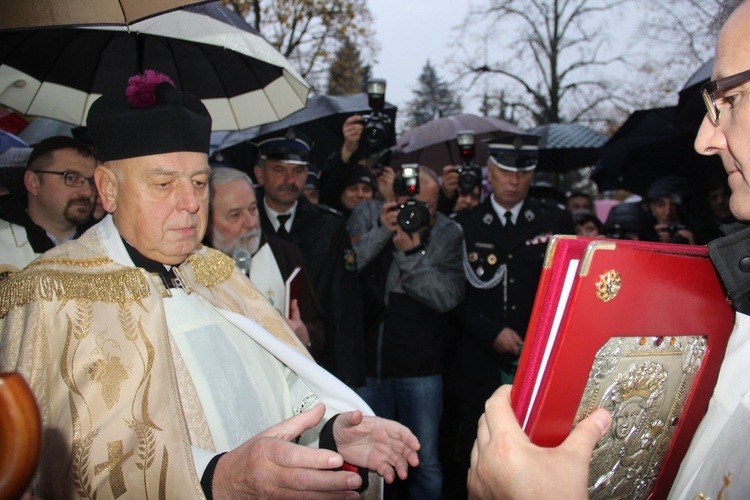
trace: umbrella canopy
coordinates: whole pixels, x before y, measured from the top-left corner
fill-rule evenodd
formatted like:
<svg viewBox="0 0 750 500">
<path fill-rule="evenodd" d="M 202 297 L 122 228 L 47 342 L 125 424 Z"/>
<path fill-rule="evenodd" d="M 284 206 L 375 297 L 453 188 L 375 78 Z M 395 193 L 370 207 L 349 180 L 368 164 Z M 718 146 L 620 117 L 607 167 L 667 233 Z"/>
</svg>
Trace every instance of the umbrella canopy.
<svg viewBox="0 0 750 500">
<path fill-rule="evenodd" d="M 639 194 L 643 196 L 652 182 L 658 178 L 667 175 L 681 175 L 688 179 L 696 192 L 705 186 L 708 172 L 722 163 L 717 156 L 703 156 L 695 152 L 693 145 L 699 124 L 683 123 L 675 123 L 676 106 L 635 111 L 623 125 L 603 147 L 600 158 L 591 177 L 602 191 L 622 189 Z"/>
<path fill-rule="evenodd" d="M 11 133 L 0 129 L 0 152 L 6 151 L 12 148 L 24 148 L 29 146 L 22 139 Z"/>
<path fill-rule="evenodd" d="M 0 30 L 55 26 L 66 26 L 96 24 L 122 25 L 126 26 L 138 21 L 157 14 L 177 9 L 187 5 L 205 2 L 205 0 L 50 0 L 3 0 L 3 15 L 0 19 Z"/>
<path fill-rule="evenodd" d="M 606 136 L 581 124 L 573 123 L 569 124 L 546 124 L 528 130 L 529 134 L 540 136 L 538 145 L 539 149 L 539 160 L 538 169 L 546 171 L 565 172 L 576 169 L 594 165 L 599 157 L 600 150 L 607 140 Z"/>
<path fill-rule="evenodd" d="M 47 117 L 83 126 L 91 104 L 104 92 L 124 92 L 129 77 L 147 68 L 167 74 L 179 89 L 190 92 L 202 99 L 212 116 L 214 130 L 239 130 L 281 119 L 304 106 L 310 88 L 282 56 L 235 13 L 217 2 L 185 8 L 139 22 L 128 27 L 68 28 L 0 32 L 0 103 L 25 114 Z"/>
<path fill-rule="evenodd" d="M 311 155 L 313 164 L 320 168 L 331 153 L 339 150 L 343 144 L 342 127 L 346 119 L 353 114 L 365 114 L 370 113 L 367 94 L 362 93 L 353 95 L 335 96 L 322 95 L 309 98 L 305 108 L 277 122 L 227 134 L 215 150 L 231 163 L 241 169 L 254 164 L 254 149 L 249 143 L 293 126 L 299 129 L 315 143 Z M 386 102 L 383 112 L 391 119 L 392 127 L 395 120 L 397 108 Z M 392 128 L 392 138 L 396 134 Z"/>
<path fill-rule="evenodd" d="M 688 80 L 680 91 L 676 115 L 676 120 L 697 123 L 701 122 L 706 113 L 706 109 L 701 94 L 701 90 L 704 84 L 710 80 L 712 74 L 714 63 L 713 57 L 701 65 L 701 66 Z"/>
<path fill-rule="evenodd" d="M 73 131 L 76 127 L 68 123 L 41 117 L 32 120 L 26 128 L 18 134 L 20 138 L 30 145 L 35 145 L 44 139 L 54 136 L 63 136 L 74 137 Z"/>
<path fill-rule="evenodd" d="M 461 164 L 462 160 L 456 139 L 458 131 L 471 130 L 475 133 L 475 155 L 474 162 L 480 165 L 486 164 L 488 152 L 487 144 L 483 141 L 489 138 L 512 134 L 527 134 L 524 130 L 502 119 L 470 114 L 459 114 L 436 119 L 405 132 L 400 136 L 394 148 L 394 165 L 402 165 L 408 163 L 417 163 L 430 167 L 440 175 L 444 166 Z"/>
</svg>

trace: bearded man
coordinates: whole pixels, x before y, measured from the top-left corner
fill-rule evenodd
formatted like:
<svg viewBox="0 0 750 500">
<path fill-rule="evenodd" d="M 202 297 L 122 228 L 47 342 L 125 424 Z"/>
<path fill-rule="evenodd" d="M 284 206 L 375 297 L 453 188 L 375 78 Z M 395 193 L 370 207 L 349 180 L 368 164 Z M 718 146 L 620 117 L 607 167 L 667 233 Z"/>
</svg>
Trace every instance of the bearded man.
<svg viewBox="0 0 750 500">
<path fill-rule="evenodd" d="M 93 153 L 86 144 L 69 137 L 57 136 L 48 138 L 38 143 L 31 152 L 24 175 L 27 201 L 8 202 L 0 216 L 0 280 L 21 269 L 41 254 L 65 241 L 79 236 L 92 214 L 96 192 L 93 176 L 97 163 Z"/>
<path fill-rule="evenodd" d="M 293 299 L 288 307 L 289 316 L 284 319 L 317 361 L 321 359 L 325 343 L 323 314 L 309 278 L 303 267 L 304 258 L 299 248 L 273 235 L 266 235 L 261 232 L 259 214 L 254 186 L 248 175 L 236 169 L 224 167 L 212 167 L 210 178 L 210 216 L 206 239 L 211 246 L 238 260 L 249 256 L 246 272 L 253 283 L 282 314 L 286 282 L 297 268 L 301 268 L 295 279 L 299 280 L 299 299 Z"/>
</svg>

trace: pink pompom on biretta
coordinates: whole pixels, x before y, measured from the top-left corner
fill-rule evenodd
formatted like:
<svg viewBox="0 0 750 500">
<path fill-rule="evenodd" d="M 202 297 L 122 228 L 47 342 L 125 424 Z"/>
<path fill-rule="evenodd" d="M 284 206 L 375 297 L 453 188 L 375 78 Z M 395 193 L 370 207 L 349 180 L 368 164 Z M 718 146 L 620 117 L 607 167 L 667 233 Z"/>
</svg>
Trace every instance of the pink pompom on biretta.
<svg viewBox="0 0 750 500">
<path fill-rule="evenodd" d="M 149 108 L 155 105 L 157 101 L 154 91 L 157 86 L 164 81 L 174 86 L 173 82 L 167 75 L 151 70 L 145 70 L 143 74 L 138 74 L 129 78 L 127 87 L 125 93 L 128 103 L 132 106 L 138 108 Z"/>
</svg>

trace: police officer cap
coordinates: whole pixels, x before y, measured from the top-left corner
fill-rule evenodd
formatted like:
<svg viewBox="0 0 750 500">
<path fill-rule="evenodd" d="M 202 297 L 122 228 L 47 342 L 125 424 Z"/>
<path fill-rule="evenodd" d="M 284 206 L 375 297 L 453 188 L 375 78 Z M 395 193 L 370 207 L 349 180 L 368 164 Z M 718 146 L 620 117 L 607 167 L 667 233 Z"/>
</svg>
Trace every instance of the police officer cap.
<svg viewBox="0 0 750 500">
<path fill-rule="evenodd" d="M 264 138 L 255 143 L 258 149 L 259 158 L 266 160 L 272 160 L 295 164 L 299 164 L 308 166 L 310 161 L 310 152 L 313 146 L 313 142 L 299 131 L 292 128 L 285 130 L 274 136 Z"/>
<path fill-rule="evenodd" d="M 670 198 L 673 203 L 682 204 L 685 196 L 689 195 L 691 191 L 690 186 L 686 178 L 678 175 L 668 175 L 657 179 L 650 185 L 647 191 L 646 197 L 651 200 L 665 197 Z"/>
<path fill-rule="evenodd" d="M 504 170 L 521 172 L 535 170 L 538 160 L 538 143 L 539 137 L 532 135 L 511 135 L 499 139 L 493 138 L 488 140 L 489 158 L 491 164 Z"/>
<path fill-rule="evenodd" d="M 211 117 L 204 104 L 195 96 L 187 92 L 179 91 L 168 76 L 147 69 L 143 74 L 132 76 L 123 92 L 104 94 L 92 104 L 87 117 L 87 128 L 104 162 L 173 152 L 200 152 L 208 154 L 210 145 Z"/>
<path fill-rule="evenodd" d="M 308 173 L 306 181 L 302 189 L 313 190 L 320 190 L 320 171 L 314 165 L 310 164 L 308 167 Z"/>
</svg>

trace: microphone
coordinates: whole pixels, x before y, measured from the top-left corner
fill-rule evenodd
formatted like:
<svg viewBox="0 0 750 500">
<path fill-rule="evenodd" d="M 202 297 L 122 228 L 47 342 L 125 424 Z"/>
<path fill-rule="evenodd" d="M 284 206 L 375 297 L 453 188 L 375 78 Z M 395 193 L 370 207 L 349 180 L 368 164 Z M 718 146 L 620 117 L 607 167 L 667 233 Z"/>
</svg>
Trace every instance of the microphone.
<svg viewBox="0 0 750 500">
<path fill-rule="evenodd" d="M 233 258 L 237 267 L 247 276 L 249 277 L 250 273 L 252 256 L 251 256 L 250 252 L 241 248 L 236 250 L 233 254 Z"/>
</svg>

